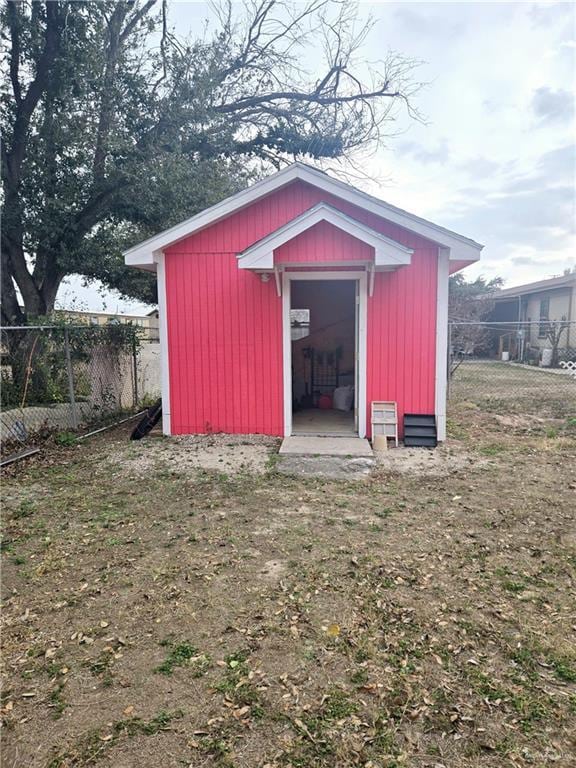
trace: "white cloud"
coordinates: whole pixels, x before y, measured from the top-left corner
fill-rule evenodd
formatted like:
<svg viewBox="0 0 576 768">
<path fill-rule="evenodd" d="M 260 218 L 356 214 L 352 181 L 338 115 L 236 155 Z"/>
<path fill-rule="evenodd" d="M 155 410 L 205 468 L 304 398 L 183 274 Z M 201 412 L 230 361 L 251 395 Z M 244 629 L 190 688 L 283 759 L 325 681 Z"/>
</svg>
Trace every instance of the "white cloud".
<svg viewBox="0 0 576 768">
<path fill-rule="evenodd" d="M 562 89 L 554 90 L 547 86 L 542 86 L 534 91 L 532 99 L 532 108 L 536 116 L 543 122 L 550 121 L 548 120 L 567 122 L 571 121 L 574 115 L 574 94 Z"/>
<path fill-rule="evenodd" d="M 410 4 L 410 13 L 393 14 L 389 5 L 375 9 L 387 34 L 394 37 L 396 47 L 417 56 L 420 44 L 427 63 L 422 76 L 431 82 L 422 99 L 428 124 L 411 126 L 402 142 L 392 143 L 380 160 L 391 180 L 386 189 L 370 190 L 395 203 L 487 244 L 480 264 L 468 270 L 471 276 L 480 273 L 503 276 L 510 285 L 559 273 L 574 260 L 574 191 L 576 183 L 574 144 L 574 116 L 567 99 L 576 89 L 572 49 L 569 41 L 572 13 L 567 4 L 537 6 L 526 3 L 464 3 L 438 4 Z M 449 45 L 440 30 L 442 15 L 446 19 L 445 29 L 458 29 Z M 419 18 L 410 37 L 409 21 Z M 430 34 L 424 31 L 430 21 Z"/>
</svg>

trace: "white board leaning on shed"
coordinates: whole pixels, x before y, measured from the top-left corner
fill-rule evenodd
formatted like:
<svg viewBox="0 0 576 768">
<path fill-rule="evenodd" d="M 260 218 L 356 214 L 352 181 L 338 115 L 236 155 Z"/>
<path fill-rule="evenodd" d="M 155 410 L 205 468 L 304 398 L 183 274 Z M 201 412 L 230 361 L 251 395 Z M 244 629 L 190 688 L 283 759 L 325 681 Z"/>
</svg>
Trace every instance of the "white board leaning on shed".
<svg viewBox="0 0 576 768">
<path fill-rule="evenodd" d="M 373 401 L 371 405 L 371 415 L 372 437 L 375 442 L 376 437 L 381 436 L 393 439 L 397 448 L 398 446 L 398 430 L 397 403 L 393 401 Z"/>
</svg>

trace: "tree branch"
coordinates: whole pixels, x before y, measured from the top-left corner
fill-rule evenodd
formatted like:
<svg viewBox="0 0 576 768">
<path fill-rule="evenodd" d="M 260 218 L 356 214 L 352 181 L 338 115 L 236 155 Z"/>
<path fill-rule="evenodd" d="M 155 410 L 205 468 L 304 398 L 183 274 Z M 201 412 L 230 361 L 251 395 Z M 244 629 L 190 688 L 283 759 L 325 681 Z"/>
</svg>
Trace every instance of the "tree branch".
<svg viewBox="0 0 576 768">
<path fill-rule="evenodd" d="M 122 46 L 125 43 L 127 39 L 134 30 L 137 25 L 149 12 L 157 2 L 157 0 L 147 0 L 144 6 L 137 11 L 131 18 L 120 35 L 119 41 Z"/>
<path fill-rule="evenodd" d="M 10 75 L 14 97 L 17 104 L 21 103 L 21 88 L 19 80 L 20 44 L 20 20 L 16 2 L 10 1 L 7 4 L 7 10 L 9 23 L 11 44 L 10 57 Z"/>
<path fill-rule="evenodd" d="M 113 91 L 117 68 L 124 44 L 139 23 L 149 12 L 158 0 L 149 0 L 131 17 L 123 29 L 123 25 L 130 7 L 125 1 L 117 3 L 107 23 L 108 35 L 105 66 L 101 91 L 101 99 L 93 163 L 93 179 L 95 187 L 104 179 L 109 137 L 111 132 L 114 112 L 113 106 L 114 96 Z"/>
<path fill-rule="evenodd" d="M 310 92 L 290 91 L 279 91 L 241 98 L 234 102 L 213 107 L 216 112 L 223 114 L 238 112 L 244 109 L 264 105 L 278 101 L 300 102 L 313 103 L 323 106 L 362 101 L 368 101 L 383 97 L 390 98 L 397 98 L 401 96 L 400 91 L 389 91 L 387 82 L 381 88 L 371 91 L 354 93 L 346 95 L 339 95 L 325 96 L 314 91 Z"/>
</svg>

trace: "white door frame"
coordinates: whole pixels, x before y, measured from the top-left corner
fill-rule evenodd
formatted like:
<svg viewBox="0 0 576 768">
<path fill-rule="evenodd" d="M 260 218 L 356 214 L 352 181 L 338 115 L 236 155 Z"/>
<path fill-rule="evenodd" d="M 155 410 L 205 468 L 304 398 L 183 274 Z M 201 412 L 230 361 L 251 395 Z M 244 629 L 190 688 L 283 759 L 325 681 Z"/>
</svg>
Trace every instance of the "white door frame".
<svg viewBox="0 0 576 768">
<path fill-rule="evenodd" d="M 283 336 L 283 382 L 284 404 L 284 435 L 287 437 L 292 435 L 292 349 L 290 319 L 291 299 L 291 280 L 319 281 L 343 280 L 358 281 L 359 295 L 358 359 L 354 362 L 358 367 L 358 380 L 359 384 L 357 395 L 358 419 L 358 436 L 363 439 L 366 435 L 366 390 L 367 368 L 367 275 L 366 271 L 342 271 L 282 272 L 282 314 Z"/>
</svg>

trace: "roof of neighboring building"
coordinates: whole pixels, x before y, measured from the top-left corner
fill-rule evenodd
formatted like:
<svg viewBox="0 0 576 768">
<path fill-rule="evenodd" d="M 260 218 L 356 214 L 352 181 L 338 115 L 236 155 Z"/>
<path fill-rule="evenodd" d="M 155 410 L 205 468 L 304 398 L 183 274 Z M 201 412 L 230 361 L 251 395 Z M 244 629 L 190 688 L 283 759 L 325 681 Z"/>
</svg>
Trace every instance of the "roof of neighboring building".
<svg viewBox="0 0 576 768">
<path fill-rule="evenodd" d="M 79 316 L 95 316 L 113 318 L 128 318 L 145 319 L 153 316 L 159 310 L 153 310 L 150 312 L 143 315 L 139 314 L 126 314 L 117 312 L 95 311 L 88 310 L 66 309 L 59 308 L 53 311 L 60 314 L 65 314 Z"/>
<path fill-rule="evenodd" d="M 569 274 L 543 280 L 502 290 L 494 294 L 492 298 L 495 300 L 506 299 L 518 297 L 526 294 L 568 287 L 576 284 L 576 272 L 570 272 Z"/>
</svg>

